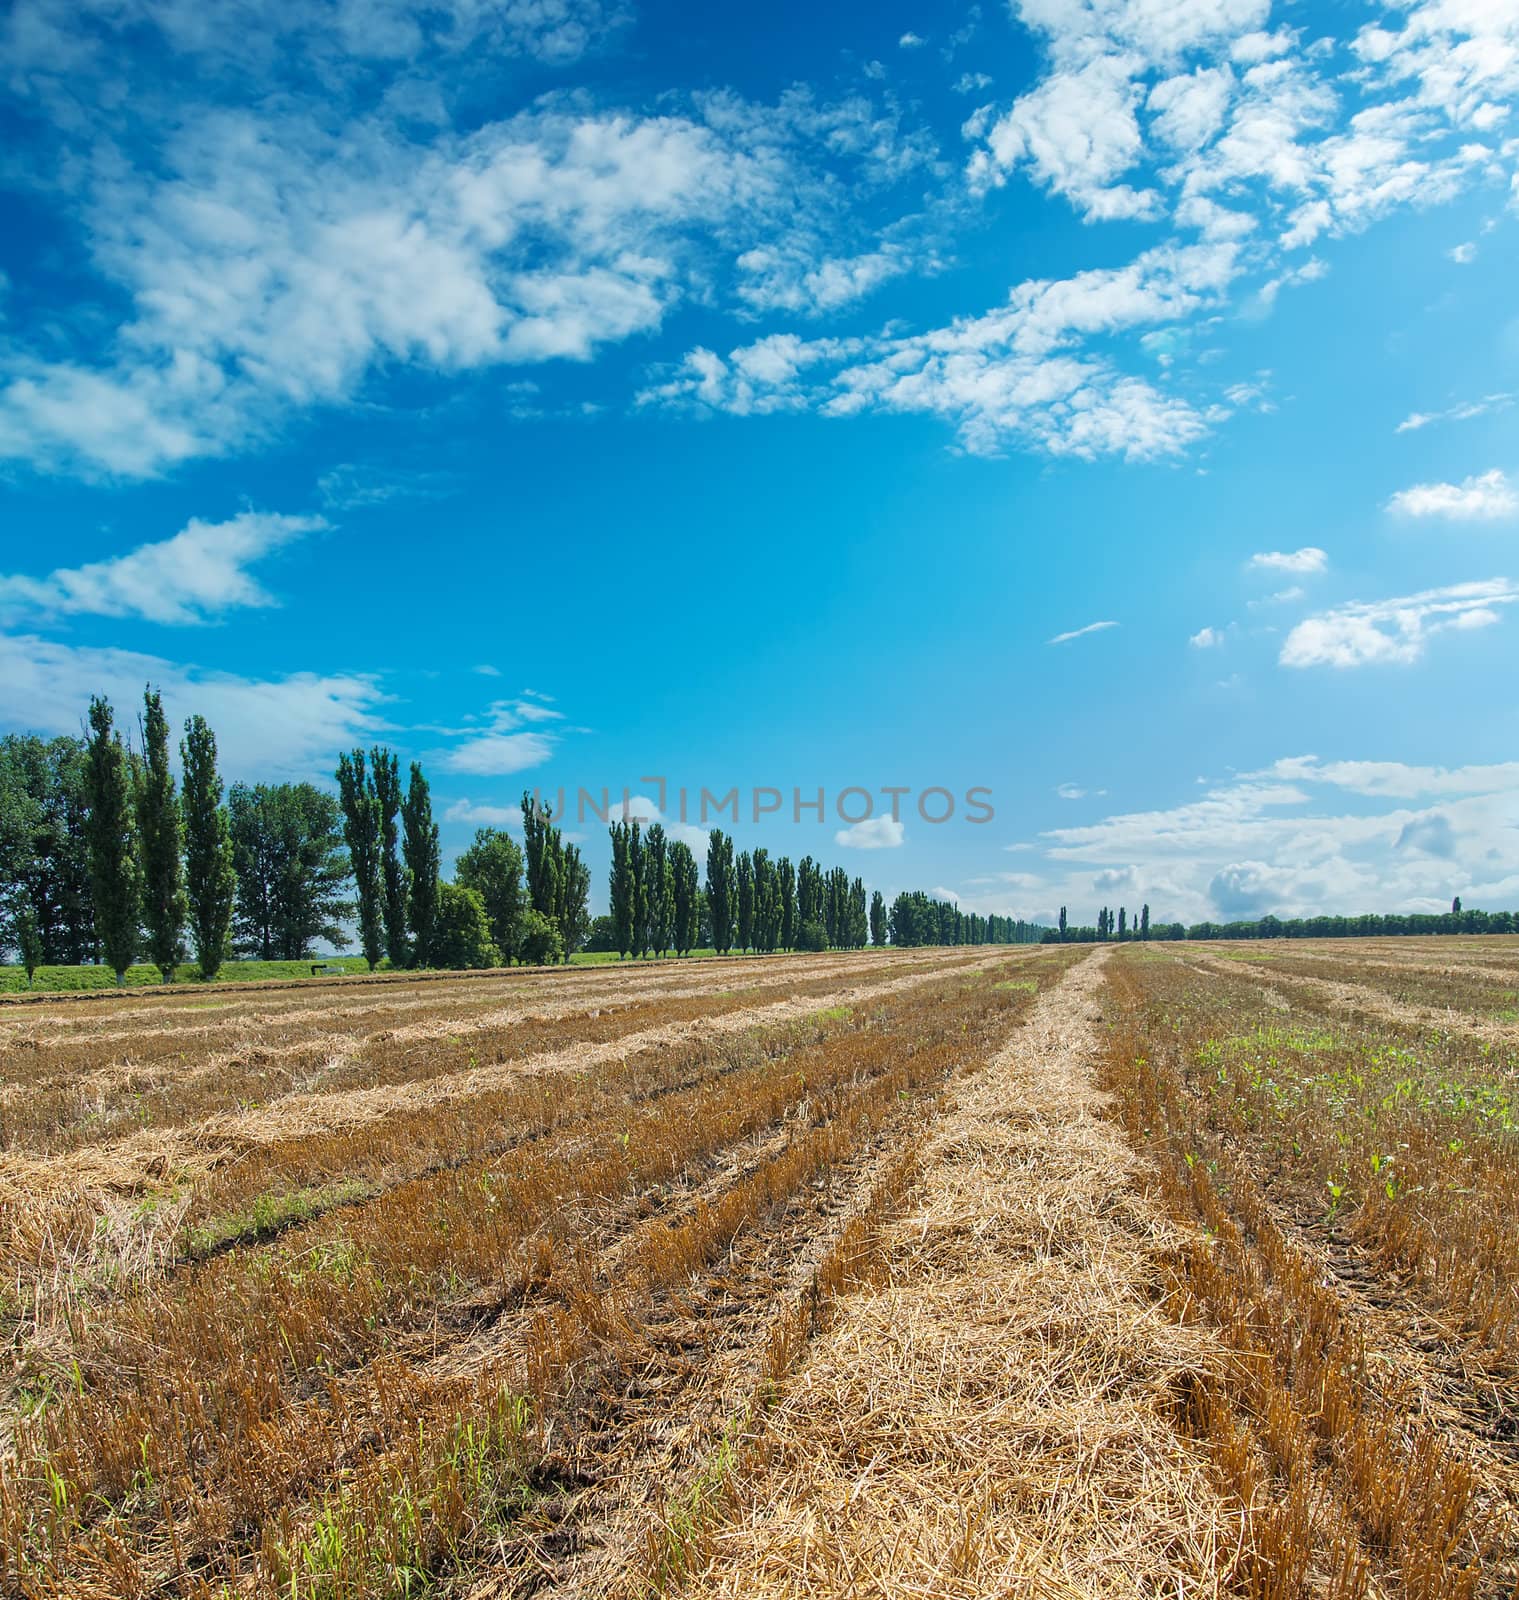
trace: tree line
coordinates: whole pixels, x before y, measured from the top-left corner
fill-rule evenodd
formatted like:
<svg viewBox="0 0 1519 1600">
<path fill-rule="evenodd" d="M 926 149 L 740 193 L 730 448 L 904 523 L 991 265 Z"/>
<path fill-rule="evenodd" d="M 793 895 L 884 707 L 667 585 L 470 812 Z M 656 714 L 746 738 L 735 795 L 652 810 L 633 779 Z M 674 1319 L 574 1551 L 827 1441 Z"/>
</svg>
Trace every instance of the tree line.
<svg viewBox="0 0 1519 1600">
<path fill-rule="evenodd" d="M 625 818 L 611 825 L 610 914 L 593 927 L 590 947 L 637 958 L 709 947 L 719 954 L 881 946 L 1035 942 L 1044 930 L 1013 919 L 972 915 L 918 892 L 900 894 L 889 909 L 879 890 L 868 896 L 863 881 L 840 868 L 825 869 L 809 855 L 794 864 L 786 855 L 774 859 L 764 847 L 736 853 L 733 839 L 718 828 L 709 832 L 704 886 L 693 851 L 684 841 L 670 839 L 662 823 Z"/>
<path fill-rule="evenodd" d="M 1102 907 L 1095 926 L 1069 926 L 1066 907 L 1060 908 L 1057 928 L 1043 930 L 1043 943 L 1075 942 L 1082 943 L 1134 940 L 1178 941 L 1195 940 L 1348 938 L 1464 934 L 1498 934 L 1519 932 L 1519 913 L 1465 909 L 1457 895 L 1449 912 L 1330 915 L 1285 919 L 1272 915 L 1226 922 L 1202 921 L 1187 926 L 1179 922 L 1151 924 L 1148 904 L 1131 920 L 1122 906 L 1115 913 Z"/>
<path fill-rule="evenodd" d="M 136 744 L 123 737 L 108 699 L 92 697 L 82 738 L 10 735 L 0 741 L 0 949 L 17 951 L 30 979 L 38 967 L 106 963 L 121 982 L 132 963 L 145 957 L 168 983 L 192 953 L 203 980 L 213 979 L 231 956 L 298 961 L 320 944 L 347 949 L 353 923 L 369 966 L 464 968 L 563 960 L 583 942 L 589 925 L 589 869 L 543 810 L 524 797 L 524 849 L 501 830 L 481 828 L 445 882 L 429 787 L 420 764 L 412 763 L 403 789 L 397 756 L 383 747 L 346 753 L 338 760 L 336 797 L 309 783 L 235 784 L 224 792 L 214 733 L 200 715 L 187 719 L 179 746 L 181 782 L 171 767 L 169 726 L 157 690 L 146 689 Z"/>
</svg>

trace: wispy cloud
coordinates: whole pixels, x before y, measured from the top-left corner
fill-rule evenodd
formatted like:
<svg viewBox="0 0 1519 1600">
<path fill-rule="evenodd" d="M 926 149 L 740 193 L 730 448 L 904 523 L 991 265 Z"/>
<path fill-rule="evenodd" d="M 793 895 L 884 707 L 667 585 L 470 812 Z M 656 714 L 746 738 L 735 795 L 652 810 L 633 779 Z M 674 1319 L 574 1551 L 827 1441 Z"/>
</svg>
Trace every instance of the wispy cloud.
<svg viewBox="0 0 1519 1600">
<path fill-rule="evenodd" d="M 1464 402 L 1433 413 L 1414 412 L 1398 424 L 1395 431 L 1399 434 L 1418 430 L 1435 423 L 1452 421 L 1456 422 L 1470 420 L 1492 412 L 1506 409 L 1514 404 L 1515 397 L 1512 393 L 1498 392 L 1470 402 Z"/>
<path fill-rule="evenodd" d="M 272 606 L 279 602 L 250 575 L 249 566 L 310 533 L 329 526 L 322 517 L 283 515 L 248 511 L 219 524 L 193 519 L 174 537 L 76 568 L 60 568 L 39 579 L 21 575 L 0 576 L 0 614 L 26 612 L 45 616 L 94 615 L 180 625 L 206 623 L 234 609 Z"/>
<path fill-rule="evenodd" d="M 1057 634 L 1046 642 L 1051 645 L 1060 645 L 1094 633 L 1118 627 L 1118 622 L 1111 620 L 1100 620 L 1075 629 Z"/>
<path fill-rule="evenodd" d="M 1442 632 L 1476 630 L 1500 622 L 1500 608 L 1519 602 L 1519 588 L 1505 578 L 1453 585 L 1404 597 L 1373 602 L 1353 602 L 1306 619 L 1290 630 L 1278 657 L 1282 665 L 1297 668 L 1320 666 L 1351 668 L 1370 664 L 1415 662 L 1422 656 L 1429 637 Z"/>
<path fill-rule="evenodd" d="M 1318 573 L 1326 570 L 1328 563 L 1327 553 L 1321 548 L 1309 546 L 1290 552 L 1271 551 L 1257 553 L 1251 556 L 1249 563 L 1250 568 L 1301 574 Z"/>
<path fill-rule="evenodd" d="M 1392 513 L 1415 518 L 1438 517 L 1459 521 L 1492 521 L 1505 519 L 1519 513 L 1519 495 L 1502 470 L 1494 469 L 1480 475 L 1466 478 L 1459 484 L 1441 482 L 1416 485 L 1396 493 L 1389 500 L 1387 508 Z"/>
<path fill-rule="evenodd" d="M 441 753 L 438 764 L 447 771 L 477 776 L 506 776 L 538 766 L 550 759 L 558 743 L 558 736 L 537 726 L 562 720 L 562 714 L 542 702 L 544 697 L 494 701 L 487 711 L 487 726 L 481 733 L 469 732 L 458 745 Z"/>
<path fill-rule="evenodd" d="M 1200 649 L 1211 649 L 1222 645 L 1224 636 L 1221 631 L 1211 626 L 1205 626 L 1189 638 L 1189 644 L 1193 647 Z"/>
</svg>

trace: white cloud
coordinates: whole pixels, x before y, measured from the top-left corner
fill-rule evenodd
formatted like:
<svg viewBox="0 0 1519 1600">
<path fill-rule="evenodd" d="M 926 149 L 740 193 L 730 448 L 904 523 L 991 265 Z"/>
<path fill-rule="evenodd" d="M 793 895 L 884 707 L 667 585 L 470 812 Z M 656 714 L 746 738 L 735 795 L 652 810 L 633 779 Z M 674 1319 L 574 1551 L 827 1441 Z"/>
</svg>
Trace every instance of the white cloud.
<svg viewBox="0 0 1519 1600">
<path fill-rule="evenodd" d="M 1303 574 L 1324 572 L 1328 564 L 1327 553 L 1320 548 L 1309 546 L 1290 552 L 1263 552 L 1252 555 L 1249 564 L 1252 568 Z"/>
<path fill-rule="evenodd" d="M 489 804 L 478 804 L 466 798 L 451 803 L 444 812 L 444 821 L 487 826 L 520 828 L 522 823 L 522 811 L 520 805 L 501 806 Z"/>
<path fill-rule="evenodd" d="M 561 713 L 542 703 L 542 697 L 495 701 L 488 709 L 486 728 L 481 731 L 453 729 L 443 731 L 463 735 L 462 742 L 434 756 L 442 770 L 478 776 L 507 776 L 542 764 L 551 758 L 560 737 L 535 725 L 563 720 Z"/>
<path fill-rule="evenodd" d="M 1052 645 L 1059 645 L 1093 633 L 1120 626 L 1116 621 L 1105 620 L 1094 622 L 1072 630 L 1057 634 L 1046 642 Z"/>
<path fill-rule="evenodd" d="M 90 694 L 105 694 L 129 723 L 149 682 L 161 690 L 171 727 L 195 712 L 204 716 L 216 732 L 221 767 L 229 780 L 328 779 L 336 751 L 384 733 L 388 726 L 381 712 L 388 699 L 375 676 L 363 674 L 296 672 L 262 679 L 211 670 L 127 650 L 75 646 L 25 635 L 0 635 L 0 726 L 57 734 L 77 734 Z"/>
<path fill-rule="evenodd" d="M 1442 482 L 1417 485 L 1395 493 L 1388 502 L 1387 509 L 1393 513 L 1413 517 L 1437 516 L 1460 521 L 1488 521 L 1505 519 L 1519 512 L 1519 495 L 1502 470 L 1494 469 L 1480 475 L 1469 477 L 1459 484 Z"/>
<path fill-rule="evenodd" d="M 479 664 L 472 669 L 476 674 L 493 678 L 498 678 L 502 676 L 500 669 L 491 664 Z"/>
<path fill-rule="evenodd" d="M 1327 785 L 1365 796 L 1406 799 L 1437 796 L 1519 793 L 1519 761 L 1449 768 L 1415 765 L 1392 761 L 1343 760 L 1326 762 L 1313 755 L 1280 759 L 1263 772 L 1245 775 L 1252 778 Z"/>
<path fill-rule="evenodd" d="M 1429 638 L 1442 631 L 1478 629 L 1500 622 L 1499 608 L 1519 601 L 1519 588 L 1503 578 L 1455 585 L 1386 601 L 1350 603 L 1297 623 L 1284 641 L 1279 658 L 1281 665 L 1292 667 L 1328 666 L 1346 668 L 1379 663 L 1410 663 L 1421 658 Z"/>
<path fill-rule="evenodd" d="M 1454 247 L 1447 252 L 1448 259 L 1457 264 L 1470 264 L 1476 258 L 1477 248 L 1474 242 L 1465 242 Z"/>
<path fill-rule="evenodd" d="M 1224 638 L 1223 633 L 1210 626 L 1205 626 L 1195 634 L 1189 637 L 1189 645 L 1201 649 L 1211 649 L 1222 645 Z"/>
<path fill-rule="evenodd" d="M 905 841 L 905 828 L 901 821 L 888 815 L 870 818 L 837 831 L 834 836 L 835 843 L 842 847 L 868 850 L 901 847 Z"/>
<path fill-rule="evenodd" d="M 1107 789 L 1091 790 L 1070 782 L 1060 783 L 1054 791 L 1061 798 L 1067 800 L 1079 800 L 1091 794 L 1101 797 L 1106 795 Z M 1009 849 L 1026 848 L 1032 847 L 1008 846 Z"/>
<path fill-rule="evenodd" d="M 924 38 L 913 32 L 903 32 L 898 41 L 899 48 L 910 50 L 920 48 L 926 42 Z"/>
<path fill-rule="evenodd" d="M 1395 431 L 1399 433 L 1415 431 L 1436 422 L 1469 420 L 1494 411 L 1507 409 L 1514 403 L 1515 397 L 1512 393 L 1493 393 L 1475 401 L 1461 403 L 1434 413 L 1413 412 L 1398 425 Z"/>
<path fill-rule="evenodd" d="M 1139 871 L 1133 865 L 1117 868 L 1109 868 L 1097 873 L 1093 878 L 1092 885 L 1097 892 L 1107 893 L 1122 890 L 1133 890 L 1138 888 L 1140 879 Z"/>
<path fill-rule="evenodd" d="M 194 519 L 170 539 L 139 547 L 120 556 L 74 568 L 58 568 L 44 578 L 0 574 L 0 614 L 30 612 L 51 616 L 86 614 L 120 618 L 133 617 L 165 624 L 204 623 L 234 608 L 274 606 L 278 602 L 249 574 L 247 567 L 309 533 L 329 526 L 321 517 L 279 515 L 249 511 L 217 524 Z"/>
</svg>

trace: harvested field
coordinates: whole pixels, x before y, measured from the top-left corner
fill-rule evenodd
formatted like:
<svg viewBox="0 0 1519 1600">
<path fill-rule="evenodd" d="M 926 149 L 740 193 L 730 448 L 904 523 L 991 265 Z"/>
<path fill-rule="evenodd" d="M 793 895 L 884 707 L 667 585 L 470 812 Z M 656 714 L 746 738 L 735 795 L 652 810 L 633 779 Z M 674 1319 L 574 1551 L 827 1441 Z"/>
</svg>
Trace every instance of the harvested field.
<svg viewBox="0 0 1519 1600">
<path fill-rule="evenodd" d="M 29 1597 L 211 1597 L 809 1595 L 1505 1598 L 1519 1585 L 1519 1264 L 1512 1099 L 1518 1060 L 1487 1000 L 1510 959 L 1501 940 L 1274 949 L 1215 945 L 929 950 L 216 993 L 212 1011 L 173 993 L 0 1010 L 0 1303 L 9 1349 L 0 1484 L 0 1590 Z"/>
</svg>

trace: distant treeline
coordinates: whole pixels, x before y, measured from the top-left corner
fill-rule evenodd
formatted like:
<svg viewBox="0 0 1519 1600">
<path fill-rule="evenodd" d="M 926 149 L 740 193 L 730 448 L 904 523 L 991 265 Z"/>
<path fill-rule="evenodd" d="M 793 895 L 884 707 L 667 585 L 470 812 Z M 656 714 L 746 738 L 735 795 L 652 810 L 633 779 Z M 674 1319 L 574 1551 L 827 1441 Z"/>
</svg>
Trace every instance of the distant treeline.
<svg viewBox="0 0 1519 1600">
<path fill-rule="evenodd" d="M 1077 942 L 1140 941 L 1300 939 L 1519 933 L 1519 912 L 1464 910 L 1459 896 L 1453 900 L 1450 912 L 1371 914 L 1284 919 L 1272 915 L 1223 923 L 1205 921 L 1186 926 L 1180 922 L 1151 924 L 1148 904 L 1142 907 L 1138 917 L 1131 923 L 1123 907 L 1115 914 L 1103 907 L 1096 926 L 1068 926 L 1066 907 L 1061 907 L 1058 928 L 1043 930 L 1043 943 Z"/>
<path fill-rule="evenodd" d="M 589 948 L 637 957 L 709 947 L 718 952 L 863 948 L 866 944 L 907 946 L 1037 942 L 1044 929 L 1008 918 L 970 915 L 920 892 L 899 894 L 889 908 L 879 890 L 868 896 L 862 880 L 837 867 L 826 871 L 809 855 L 794 865 L 788 857 L 772 858 L 764 847 L 735 854 L 733 839 L 717 828 L 708 835 L 705 887 L 700 884 L 694 853 L 684 841 L 670 839 L 662 823 L 623 819 L 609 827 L 611 849 L 610 914 L 593 922 Z"/>
</svg>

